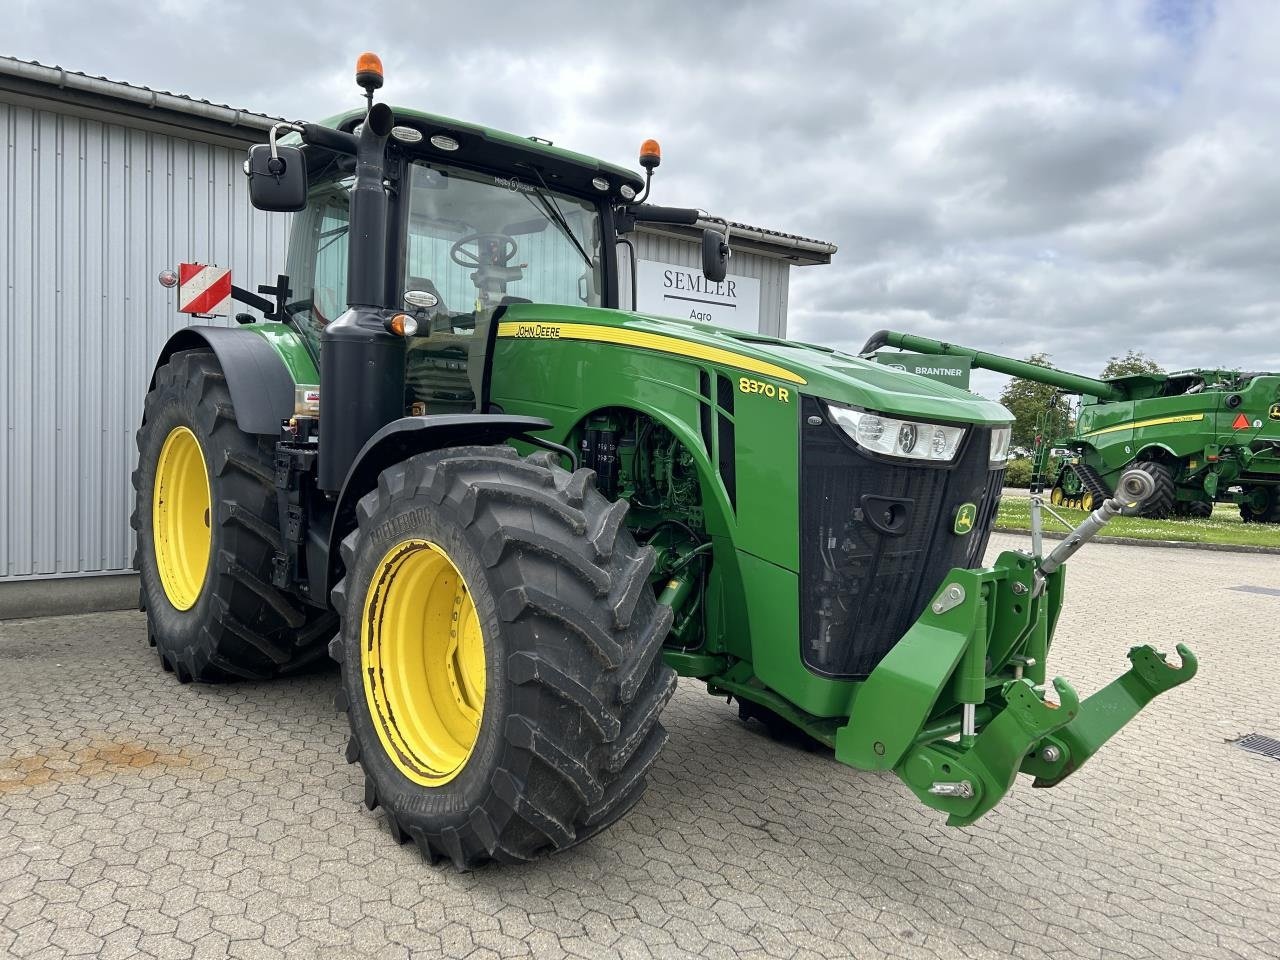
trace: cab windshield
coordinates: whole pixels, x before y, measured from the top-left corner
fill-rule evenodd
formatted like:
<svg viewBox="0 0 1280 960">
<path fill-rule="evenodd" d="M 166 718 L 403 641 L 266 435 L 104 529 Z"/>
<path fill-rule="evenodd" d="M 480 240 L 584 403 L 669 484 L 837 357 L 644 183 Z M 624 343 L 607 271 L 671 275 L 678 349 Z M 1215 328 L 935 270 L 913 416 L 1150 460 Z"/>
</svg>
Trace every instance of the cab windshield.
<svg viewBox="0 0 1280 960">
<path fill-rule="evenodd" d="M 600 306 L 604 285 L 601 228 L 597 205 L 551 189 L 533 173 L 521 180 L 442 165 L 414 162 L 409 169 L 406 215 L 396 305 L 418 321 L 418 335 L 408 340 L 406 407 L 423 414 L 472 410 L 479 395 L 490 321 L 499 306 L 525 302 Z M 292 289 L 290 312 L 294 321 L 318 353 L 320 330 L 345 310 L 350 177 L 316 184 L 293 230 L 288 266 Z"/>
</svg>

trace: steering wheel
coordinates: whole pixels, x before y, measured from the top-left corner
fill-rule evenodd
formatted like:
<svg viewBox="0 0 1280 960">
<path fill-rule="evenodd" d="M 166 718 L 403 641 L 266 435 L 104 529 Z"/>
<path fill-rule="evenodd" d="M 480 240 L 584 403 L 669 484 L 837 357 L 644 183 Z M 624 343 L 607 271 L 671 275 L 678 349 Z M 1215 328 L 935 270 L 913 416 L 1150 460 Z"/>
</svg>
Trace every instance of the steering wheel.
<svg viewBox="0 0 1280 960">
<path fill-rule="evenodd" d="M 505 266 L 515 257 L 518 248 L 515 239 L 504 234 L 476 232 L 468 235 L 453 243 L 450 249 L 450 257 L 453 262 L 465 268 L 479 268 L 485 265 L 492 266 Z M 486 263 L 486 249 L 493 251 L 490 255 L 494 258 Z M 475 250 L 469 248 L 474 243 Z"/>
</svg>

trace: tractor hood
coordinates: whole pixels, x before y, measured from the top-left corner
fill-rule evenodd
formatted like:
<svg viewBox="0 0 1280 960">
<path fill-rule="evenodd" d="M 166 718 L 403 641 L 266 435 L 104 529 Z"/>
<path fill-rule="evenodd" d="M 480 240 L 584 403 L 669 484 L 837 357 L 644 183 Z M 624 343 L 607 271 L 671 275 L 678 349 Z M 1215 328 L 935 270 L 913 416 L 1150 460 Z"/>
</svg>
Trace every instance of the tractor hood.
<svg viewBox="0 0 1280 960">
<path fill-rule="evenodd" d="M 511 304 L 499 319 L 499 338 L 567 339 L 605 343 L 695 358 L 741 370 L 742 374 L 778 385 L 790 385 L 801 393 L 872 411 L 929 420 L 994 425 L 1011 423 L 1013 417 L 1003 406 L 956 387 L 823 347 L 780 340 L 696 321 L 650 316 L 609 309 L 535 304 Z"/>
</svg>

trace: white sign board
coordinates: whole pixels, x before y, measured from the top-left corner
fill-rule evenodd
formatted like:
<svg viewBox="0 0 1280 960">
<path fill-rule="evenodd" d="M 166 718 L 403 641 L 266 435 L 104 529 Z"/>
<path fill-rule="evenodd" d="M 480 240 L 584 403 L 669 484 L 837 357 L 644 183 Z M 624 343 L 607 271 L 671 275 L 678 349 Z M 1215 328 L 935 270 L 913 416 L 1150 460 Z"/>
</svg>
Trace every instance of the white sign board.
<svg viewBox="0 0 1280 960">
<path fill-rule="evenodd" d="M 719 283 L 709 283 L 699 268 L 639 259 L 637 264 L 636 299 L 638 312 L 656 315 L 704 321 L 749 332 L 760 332 L 760 284 L 758 279 L 731 275 Z"/>
</svg>

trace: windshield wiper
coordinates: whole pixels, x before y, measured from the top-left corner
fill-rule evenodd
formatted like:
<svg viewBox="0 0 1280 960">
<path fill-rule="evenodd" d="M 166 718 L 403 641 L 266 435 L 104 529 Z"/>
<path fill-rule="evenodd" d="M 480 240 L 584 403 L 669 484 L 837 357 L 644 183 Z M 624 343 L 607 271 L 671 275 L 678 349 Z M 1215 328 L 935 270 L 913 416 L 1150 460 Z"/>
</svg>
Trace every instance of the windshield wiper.
<svg viewBox="0 0 1280 960">
<path fill-rule="evenodd" d="M 536 209 L 540 209 L 544 214 L 570 241 L 581 256 L 588 267 L 594 269 L 595 265 L 591 257 L 573 232 L 554 197 L 549 191 L 540 171 L 535 167 L 530 167 L 542 185 L 542 189 L 530 184 L 534 193 L 540 202 L 540 206 L 529 201 Z M 529 195 L 525 194 L 527 200 Z"/>
<path fill-rule="evenodd" d="M 348 233 L 349 229 L 349 224 L 343 224 L 343 225 L 321 233 L 318 238 L 321 241 L 326 241 L 317 249 L 317 256 L 323 252 L 340 238 Z"/>
</svg>

